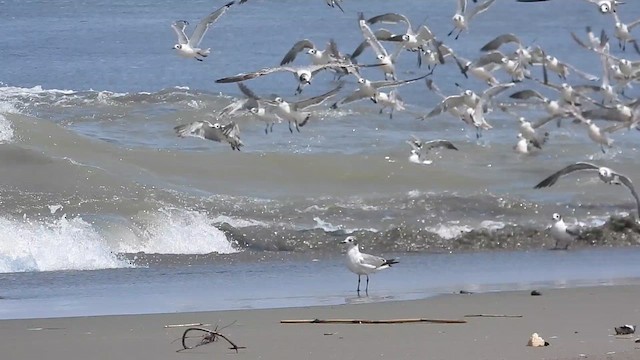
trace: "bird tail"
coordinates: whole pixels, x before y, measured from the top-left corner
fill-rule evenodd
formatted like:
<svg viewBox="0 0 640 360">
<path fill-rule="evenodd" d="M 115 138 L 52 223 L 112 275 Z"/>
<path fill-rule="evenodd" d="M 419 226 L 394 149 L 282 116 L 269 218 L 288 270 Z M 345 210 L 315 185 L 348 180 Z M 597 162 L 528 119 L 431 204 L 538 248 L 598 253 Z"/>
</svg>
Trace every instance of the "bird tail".
<svg viewBox="0 0 640 360">
<path fill-rule="evenodd" d="M 399 263 L 397 260 L 393 259 L 387 259 L 389 260 L 385 260 L 385 262 L 380 267 L 387 266 L 391 267 L 391 265 Z"/>
</svg>

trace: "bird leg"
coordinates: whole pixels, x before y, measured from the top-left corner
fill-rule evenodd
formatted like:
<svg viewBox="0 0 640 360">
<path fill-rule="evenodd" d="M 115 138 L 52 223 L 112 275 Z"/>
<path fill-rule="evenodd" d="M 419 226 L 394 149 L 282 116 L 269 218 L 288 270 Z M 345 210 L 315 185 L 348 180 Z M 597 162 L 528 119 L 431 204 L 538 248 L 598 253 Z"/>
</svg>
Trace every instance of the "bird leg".
<svg viewBox="0 0 640 360">
<path fill-rule="evenodd" d="M 195 60 L 202 62 L 204 60 L 196 57 L 195 57 Z"/>
<path fill-rule="evenodd" d="M 289 121 L 289 127 L 290 133 L 294 133 L 293 132 L 291 125 L 291 121 Z"/>
<path fill-rule="evenodd" d="M 368 291 L 369 277 L 367 273 L 366 278 L 366 283 L 365 294 L 368 295 Z"/>
<path fill-rule="evenodd" d="M 360 287 L 361 277 L 362 276 L 358 275 L 358 281 L 357 292 L 359 295 L 360 291 Z"/>
<path fill-rule="evenodd" d="M 456 29 L 456 27 L 454 27 L 447 35 L 447 36 L 451 36 Z"/>
</svg>

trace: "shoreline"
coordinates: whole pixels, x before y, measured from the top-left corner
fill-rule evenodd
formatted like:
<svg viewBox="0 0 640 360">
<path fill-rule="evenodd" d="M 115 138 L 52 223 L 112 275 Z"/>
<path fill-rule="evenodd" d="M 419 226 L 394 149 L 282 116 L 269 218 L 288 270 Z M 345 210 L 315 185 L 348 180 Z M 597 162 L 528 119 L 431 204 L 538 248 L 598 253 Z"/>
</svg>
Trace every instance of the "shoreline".
<svg viewBox="0 0 640 360">
<path fill-rule="evenodd" d="M 448 294 L 421 300 L 391 301 L 360 304 L 290 308 L 133 315 L 13 320 L 0 320 L 0 344 L 7 359 L 40 359 L 63 360 L 71 358 L 152 358 L 157 359 L 231 357 L 235 359 L 333 359 L 360 359 L 369 358 L 414 359 L 418 358 L 445 359 L 463 358 L 484 359 L 610 359 L 630 359 L 640 357 L 640 344 L 635 343 L 636 335 L 614 336 L 614 326 L 640 323 L 640 285 L 606 285 L 558 289 L 541 289 L 542 296 L 531 296 L 530 291 L 514 291 L 481 293 L 464 295 Z M 223 343 L 216 343 L 178 353 L 183 328 L 165 328 L 166 324 L 206 323 L 221 326 L 232 324 L 220 331 L 240 346 L 247 346 L 236 354 Z M 465 324 L 436 324 L 420 323 L 398 324 L 279 324 L 282 319 L 400 319 L 419 318 L 466 320 Z M 526 347 L 527 340 L 536 331 L 551 345 L 543 348 Z M 473 314 L 519 315 L 523 317 L 464 317 Z"/>
</svg>

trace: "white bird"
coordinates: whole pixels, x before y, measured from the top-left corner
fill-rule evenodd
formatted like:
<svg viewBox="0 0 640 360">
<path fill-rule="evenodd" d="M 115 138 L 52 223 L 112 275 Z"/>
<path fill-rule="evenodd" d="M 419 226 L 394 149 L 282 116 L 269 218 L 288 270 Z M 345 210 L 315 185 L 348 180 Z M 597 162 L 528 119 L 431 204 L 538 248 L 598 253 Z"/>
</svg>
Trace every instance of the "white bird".
<svg viewBox="0 0 640 360">
<path fill-rule="evenodd" d="M 404 102 L 402 98 L 398 94 L 397 90 L 393 90 L 388 93 L 380 91 L 376 93 L 372 99 L 374 102 L 381 106 L 379 113 L 382 114 L 385 109 L 389 108 L 389 118 L 393 120 L 393 115 L 394 111 L 400 112 L 405 110 Z"/>
<path fill-rule="evenodd" d="M 377 37 L 368 25 L 362 13 L 360 13 L 359 24 L 362 34 L 365 40 L 374 51 L 381 70 L 385 73 L 385 79 L 392 78 L 390 79 L 396 80 L 395 69 L 395 60 L 402 48 L 400 46 L 391 56 L 380 42 Z"/>
<path fill-rule="evenodd" d="M 555 241 L 554 249 L 559 250 L 559 249 L 566 250 L 572 244 L 579 234 L 575 228 L 569 228 L 565 222 L 560 214 L 554 212 L 552 219 L 555 221 L 550 230 L 550 234 Z"/>
<path fill-rule="evenodd" d="M 218 142 L 225 142 L 229 143 L 232 149 L 240 151 L 240 148 L 244 145 L 240 139 L 240 131 L 238 125 L 233 122 L 223 125 L 217 122 L 213 124 L 210 121 L 202 120 L 186 124 L 176 126 L 174 129 L 179 137 L 184 137 L 191 136 Z"/>
<path fill-rule="evenodd" d="M 171 26 L 176 33 L 178 38 L 178 44 L 174 45 L 173 49 L 177 50 L 179 55 L 188 58 L 193 58 L 199 61 L 201 61 L 210 54 L 210 48 L 205 49 L 199 48 L 202 39 L 210 26 L 217 21 L 219 17 L 223 15 L 229 7 L 236 2 L 232 1 L 219 8 L 200 21 L 190 38 L 185 34 L 185 30 L 189 23 L 184 20 L 175 21 Z"/>
<path fill-rule="evenodd" d="M 539 189 L 545 187 L 549 187 L 555 184 L 560 177 L 571 173 L 577 171 L 589 170 L 592 171 L 594 170 L 598 172 L 598 175 L 602 182 L 607 184 L 622 185 L 628 188 L 635 200 L 639 215 L 640 213 L 640 199 L 634 188 L 630 179 L 624 175 L 620 174 L 609 168 L 605 167 L 600 167 L 591 163 L 585 162 L 577 162 L 566 167 L 549 176 L 536 185 L 533 189 Z"/>
<path fill-rule="evenodd" d="M 331 7 L 338 7 L 344 14 L 344 9 L 341 7 L 340 2 L 344 1 L 342 0 L 326 0 L 327 5 Z"/>
<path fill-rule="evenodd" d="M 328 42 L 325 50 L 318 49 L 309 39 L 304 39 L 295 43 L 289 51 L 285 55 L 280 63 L 281 66 L 293 62 L 299 53 L 308 48 L 307 53 L 311 57 L 313 65 L 323 65 L 335 61 L 332 54 L 337 51 L 337 47 L 333 39 Z"/>
<path fill-rule="evenodd" d="M 358 280 L 357 293 L 360 294 L 360 283 L 362 274 L 366 276 L 366 284 L 365 293 L 368 294 L 369 274 L 391 267 L 391 265 L 399 263 L 394 259 L 384 259 L 384 258 L 360 252 L 358 243 L 355 236 L 349 236 L 340 243 L 348 244 L 347 257 L 347 266 L 350 271 L 358 275 Z"/>
<path fill-rule="evenodd" d="M 237 111 L 242 110 L 248 111 L 260 120 L 265 122 L 266 125 L 265 130 L 266 135 L 269 131 L 273 132 L 273 125 L 282 121 L 274 112 L 274 105 L 270 104 L 265 100 L 259 97 L 243 83 L 239 82 L 237 84 L 240 90 L 246 97 L 245 99 L 241 99 L 234 102 L 222 109 L 219 114 L 218 118 L 235 114 Z"/>
<path fill-rule="evenodd" d="M 410 145 L 411 149 L 411 153 L 409 157 L 409 162 L 424 165 L 428 165 L 434 162 L 425 158 L 431 149 L 441 148 L 453 150 L 459 150 L 451 142 L 447 140 L 439 139 L 427 141 L 423 141 L 414 135 L 411 135 L 411 139 L 405 142 Z"/>
<path fill-rule="evenodd" d="M 450 37 L 456 29 L 458 33 L 455 38 L 456 40 L 464 30 L 468 31 L 469 22 L 477 15 L 485 11 L 492 5 L 495 0 L 488 0 L 476 6 L 472 10 L 467 11 L 467 0 L 458 0 L 457 10 L 455 14 L 452 18 L 452 20 L 454 27 L 448 34 Z"/>
<path fill-rule="evenodd" d="M 291 125 L 292 121 L 294 123 L 297 131 L 300 132 L 299 127 L 305 125 L 310 118 L 312 112 L 302 111 L 308 108 L 319 105 L 340 91 L 344 84 L 343 82 L 340 82 L 337 87 L 321 95 L 306 99 L 290 103 L 280 97 L 276 97 L 274 101 L 268 103 L 275 106 L 275 112 L 280 118 L 289 122 L 289 128 L 290 132 L 293 132 Z"/>
<path fill-rule="evenodd" d="M 539 151 L 540 147 L 536 147 L 532 141 L 524 137 L 522 133 L 518 133 L 517 138 L 518 138 L 518 142 L 514 146 L 513 148 L 516 153 L 524 155 L 531 155 L 535 152 L 537 148 Z"/>
<path fill-rule="evenodd" d="M 290 66 L 282 66 L 270 68 L 264 68 L 254 72 L 246 73 L 241 73 L 233 76 L 217 79 L 215 83 L 229 83 L 245 81 L 273 73 L 285 71 L 292 73 L 298 82 L 298 86 L 294 95 L 300 94 L 304 86 L 311 84 L 312 77 L 320 71 L 328 69 L 346 68 L 347 72 L 350 68 L 370 66 L 371 65 L 348 65 L 340 63 L 326 63 L 328 64 L 316 65 L 311 65 L 294 67 Z"/>
<path fill-rule="evenodd" d="M 614 36 L 619 40 L 619 46 L 623 51 L 626 50 L 626 43 L 634 39 L 629 32 L 640 23 L 640 18 L 630 23 L 626 24 L 620 21 L 619 16 L 618 18 L 617 12 L 614 12 L 615 26 L 615 31 Z"/>
</svg>

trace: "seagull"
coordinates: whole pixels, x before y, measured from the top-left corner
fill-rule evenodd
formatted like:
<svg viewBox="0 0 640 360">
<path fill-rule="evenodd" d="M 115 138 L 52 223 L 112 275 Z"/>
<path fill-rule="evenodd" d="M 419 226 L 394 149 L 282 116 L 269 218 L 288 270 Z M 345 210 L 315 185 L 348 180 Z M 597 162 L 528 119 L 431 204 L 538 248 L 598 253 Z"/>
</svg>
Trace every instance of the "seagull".
<svg viewBox="0 0 640 360">
<path fill-rule="evenodd" d="M 597 5 L 599 10 L 602 14 L 606 14 L 612 12 L 616 13 L 617 9 L 617 5 L 625 3 L 620 0 L 584 0 L 590 3 Z M 549 1 L 547 0 L 516 0 L 516 2 L 527 2 L 525 3 L 534 2 L 538 2 Z"/>
<path fill-rule="evenodd" d="M 417 51 L 430 41 L 435 40 L 435 37 L 429 28 L 424 25 L 422 25 L 415 30 L 412 26 L 408 18 L 404 15 L 396 13 L 387 13 L 373 17 L 367 20 L 368 25 L 372 25 L 378 23 L 389 23 L 393 24 L 404 23 L 407 27 L 405 34 L 400 34 L 393 36 L 388 39 L 390 41 L 401 42 L 401 47 L 410 51 Z"/>
<path fill-rule="evenodd" d="M 201 61 L 210 54 L 210 48 L 205 49 L 199 48 L 202 39 L 210 26 L 217 21 L 219 17 L 223 15 L 231 5 L 232 5 L 236 2 L 232 1 L 219 8 L 200 21 L 189 39 L 185 33 L 185 29 L 189 23 L 184 20 L 175 21 L 171 26 L 176 33 L 178 38 L 178 44 L 174 45 L 173 49 L 177 50 L 178 54 L 183 57 L 196 59 L 196 60 Z"/>
<path fill-rule="evenodd" d="M 614 12 L 615 26 L 615 31 L 614 36 L 618 39 L 619 43 L 619 47 L 624 51 L 626 50 L 626 43 L 634 39 L 629 32 L 640 23 L 640 18 L 630 23 L 626 24 L 621 22 L 616 12 Z"/>
<path fill-rule="evenodd" d="M 423 141 L 414 135 L 411 135 L 411 139 L 406 141 L 410 145 L 411 149 L 411 154 L 408 160 L 413 163 L 425 165 L 431 164 L 434 161 L 425 159 L 426 156 L 431 149 L 441 148 L 453 150 L 459 150 L 450 141 L 441 139 L 434 140 L 428 141 Z"/>
<path fill-rule="evenodd" d="M 381 106 L 379 113 L 382 114 L 386 108 L 390 108 L 389 117 L 392 120 L 394 111 L 399 112 L 405 110 L 404 102 L 402 98 L 398 94 L 397 90 L 393 90 L 388 93 L 380 91 L 376 93 L 372 99 L 374 102 Z"/>
<path fill-rule="evenodd" d="M 393 54 L 389 54 L 368 25 L 362 13 L 360 13 L 359 24 L 363 37 L 376 54 L 376 59 L 377 59 L 381 69 L 385 75 L 385 80 L 391 77 L 391 79 L 396 80 L 394 62 L 402 48 L 400 46 Z"/>
<path fill-rule="evenodd" d="M 552 237 L 556 242 L 554 248 L 556 250 L 567 250 L 571 243 L 577 238 L 579 234 L 575 228 L 569 228 L 564 221 L 562 216 L 557 213 L 552 214 L 552 219 L 556 222 L 551 226 L 550 233 Z"/>
<path fill-rule="evenodd" d="M 341 7 L 340 2 L 344 1 L 342 0 L 326 0 L 327 5 L 331 7 L 338 7 L 344 14 L 344 9 Z"/>
<path fill-rule="evenodd" d="M 218 142 L 225 142 L 229 143 L 232 149 L 240 151 L 240 148 L 244 145 L 241 141 L 239 136 L 240 132 L 238 125 L 233 122 L 223 125 L 217 122 L 213 124 L 211 122 L 204 120 L 200 120 L 187 124 L 179 125 L 173 128 L 179 137 L 185 137 L 190 136 L 197 137 Z"/>
<path fill-rule="evenodd" d="M 265 134 L 273 131 L 273 126 L 276 122 L 280 123 L 282 120 L 277 116 L 273 110 L 274 106 L 258 96 L 242 82 L 237 83 L 240 90 L 246 97 L 246 98 L 234 102 L 222 109 L 218 115 L 218 117 L 232 115 L 240 109 L 250 112 L 258 118 L 266 123 Z"/>
<path fill-rule="evenodd" d="M 469 23 L 473 17 L 485 11 L 492 5 L 495 0 L 488 0 L 478 5 L 469 11 L 467 11 L 467 0 L 458 0 L 458 4 L 457 9 L 455 15 L 451 18 L 454 24 L 454 28 L 448 33 L 448 36 L 451 36 L 455 30 L 459 30 L 455 38 L 457 40 L 462 32 L 468 29 Z"/>
<path fill-rule="evenodd" d="M 640 199 L 634 188 L 630 179 L 624 175 L 620 174 L 609 168 L 605 167 L 600 167 L 591 163 L 585 162 L 577 162 L 562 169 L 551 175 L 536 185 L 533 189 L 539 189 L 545 187 L 549 187 L 555 184 L 560 177 L 564 176 L 576 171 L 589 170 L 594 170 L 598 172 L 598 175 L 602 182 L 607 184 L 622 185 L 627 187 L 636 201 L 638 212 L 640 215 Z"/>
<path fill-rule="evenodd" d="M 310 107 L 319 105 L 331 97 L 337 94 L 343 87 L 344 83 L 340 82 L 337 87 L 321 95 L 295 102 L 290 103 L 280 97 L 276 97 L 275 100 L 269 103 L 276 106 L 275 112 L 280 118 L 289 122 L 289 128 L 290 132 L 293 132 L 291 125 L 292 121 L 294 123 L 297 131 L 300 132 L 299 127 L 304 126 L 311 116 L 311 113 L 303 110 Z"/>
<path fill-rule="evenodd" d="M 333 61 L 332 54 L 333 50 L 332 47 L 337 47 L 333 39 L 328 42 L 325 50 L 319 50 L 309 39 L 304 39 L 295 43 L 289 51 L 285 55 L 280 63 L 281 66 L 288 64 L 294 61 L 298 53 L 302 52 L 303 50 L 308 49 L 307 54 L 311 55 L 312 63 L 315 65 L 322 65 L 327 64 Z"/>
<path fill-rule="evenodd" d="M 517 134 L 518 141 L 513 148 L 516 153 L 524 155 L 532 155 L 535 153 L 537 148 L 538 152 L 541 148 L 538 143 L 528 139 L 521 133 Z"/>
<path fill-rule="evenodd" d="M 246 73 L 242 73 L 232 76 L 218 79 L 214 82 L 219 83 L 230 83 L 244 81 L 252 79 L 277 72 L 287 71 L 293 74 L 298 82 L 298 86 L 295 93 L 296 96 L 301 93 L 304 86 L 311 84 L 312 77 L 317 73 L 322 70 L 333 68 L 364 67 L 369 65 L 349 65 L 338 63 L 327 63 L 329 64 L 315 65 L 311 65 L 295 67 L 287 66 L 282 66 L 271 68 L 265 68 L 254 72 Z"/>
<path fill-rule="evenodd" d="M 374 102 L 377 101 L 376 94 L 379 92 L 378 89 L 393 87 L 393 88 L 420 80 L 432 74 L 432 72 L 416 78 L 405 80 L 396 81 L 386 80 L 373 82 L 367 79 L 358 76 L 358 89 L 353 92 L 345 98 L 336 102 L 331 106 L 334 110 L 340 105 L 349 103 L 364 99 L 371 98 Z"/>
<path fill-rule="evenodd" d="M 399 263 L 394 259 L 386 259 L 377 256 L 361 253 L 355 236 L 349 236 L 340 243 L 348 244 L 347 257 L 347 266 L 350 271 L 358 275 L 358 282 L 357 293 L 360 294 L 360 284 L 361 276 L 365 275 L 367 280 L 366 283 L 365 293 L 368 294 L 369 274 L 391 267 L 391 265 Z"/>
</svg>

